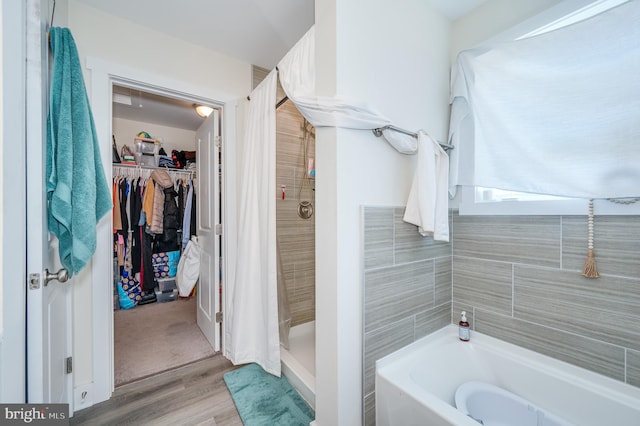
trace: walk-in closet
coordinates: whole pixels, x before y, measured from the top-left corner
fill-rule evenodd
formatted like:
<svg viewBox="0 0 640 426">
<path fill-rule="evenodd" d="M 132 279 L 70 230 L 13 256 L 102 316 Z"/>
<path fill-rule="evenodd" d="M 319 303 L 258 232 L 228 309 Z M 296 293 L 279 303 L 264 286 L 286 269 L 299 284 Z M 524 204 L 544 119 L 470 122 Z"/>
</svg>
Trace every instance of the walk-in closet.
<svg viewBox="0 0 640 426">
<path fill-rule="evenodd" d="M 114 386 L 118 386 L 214 355 L 216 350 L 213 332 L 205 328 L 217 325 L 210 312 L 198 313 L 220 294 L 220 280 L 212 272 L 200 277 L 201 262 L 207 262 L 206 271 L 216 271 L 220 255 L 220 240 L 215 238 L 215 223 L 219 223 L 220 199 L 220 152 L 216 144 L 219 133 L 219 112 L 213 105 L 201 111 L 193 101 L 175 98 L 125 85 L 113 84 L 112 131 L 113 251 L 111 261 L 113 265 Z M 207 248 L 200 249 L 204 240 Z"/>
</svg>

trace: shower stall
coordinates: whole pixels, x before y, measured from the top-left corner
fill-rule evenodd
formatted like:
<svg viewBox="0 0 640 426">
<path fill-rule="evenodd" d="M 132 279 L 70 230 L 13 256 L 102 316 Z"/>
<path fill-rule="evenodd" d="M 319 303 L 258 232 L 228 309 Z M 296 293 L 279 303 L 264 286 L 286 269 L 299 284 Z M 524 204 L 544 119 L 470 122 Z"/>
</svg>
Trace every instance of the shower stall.
<svg viewBox="0 0 640 426">
<path fill-rule="evenodd" d="M 279 302 L 282 372 L 311 406 L 315 406 L 315 205 L 315 130 L 300 114 L 292 102 L 284 102 L 277 108 L 276 119 L 276 231 L 278 245 L 278 296 Z M 280 91 L 277 99 L 282 99 L 285 95 Z"/>
</svg>

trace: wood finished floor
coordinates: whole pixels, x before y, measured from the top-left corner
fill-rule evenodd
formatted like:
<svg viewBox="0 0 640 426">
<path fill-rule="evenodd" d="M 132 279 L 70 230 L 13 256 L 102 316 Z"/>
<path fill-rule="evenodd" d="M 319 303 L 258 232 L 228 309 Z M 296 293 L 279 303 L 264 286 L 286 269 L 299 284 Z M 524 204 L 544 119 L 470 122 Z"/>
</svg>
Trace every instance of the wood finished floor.
<svg viewBox="0 0 640 426">
<path fill-rule="evenodd" d="M 215 356 L 135 382 L 117 388 L 109 400 L 77 412 L 70 420 L 70 425 L 181 425 L 199 425 L 242 426 L 242 422 L 223 379 L 223 374 L 237 368 L 221 355 Z"/>
</svg>

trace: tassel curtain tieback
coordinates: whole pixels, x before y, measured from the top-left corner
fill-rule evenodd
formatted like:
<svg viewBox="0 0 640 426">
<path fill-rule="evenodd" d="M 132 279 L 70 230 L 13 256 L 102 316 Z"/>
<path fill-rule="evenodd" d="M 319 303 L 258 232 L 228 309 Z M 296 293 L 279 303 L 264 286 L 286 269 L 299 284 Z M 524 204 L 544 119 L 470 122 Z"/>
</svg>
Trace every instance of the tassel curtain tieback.
<svg viewBox="0 0 640 426">
<path fill-rule="evenodd" d="M 600 274 L 598 273 L 595 259 L 594 244 L 594 206 L 593 199 L 590 199 L 589 204 L 588 227 L 588 251 L 587 258 L 584 263 L 582 275 L 588 278 L 599 278 Z"/>
</svg>

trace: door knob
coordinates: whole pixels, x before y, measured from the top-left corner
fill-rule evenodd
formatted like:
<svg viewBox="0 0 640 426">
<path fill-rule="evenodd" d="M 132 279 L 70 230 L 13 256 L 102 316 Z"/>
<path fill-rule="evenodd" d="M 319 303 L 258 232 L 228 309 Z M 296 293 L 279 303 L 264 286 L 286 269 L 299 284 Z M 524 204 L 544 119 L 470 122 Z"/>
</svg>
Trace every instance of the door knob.
<svg viewBox="0 0 640 426">
<path fill-rule="evenodd" d="M 69 277 L 68 271 L 64 268 L 59 269 L 56 273 L 50 273 L 47 268 L 46 270 L 45 268 L 44 275 L 44 286 L 48 286 L 46 285 L 50 282 L 48 281 L 56 280 L 62 283 L 63 283 L 67 281 Z"/>
</svg>

